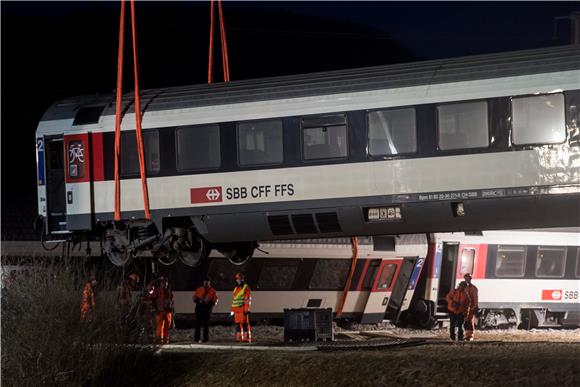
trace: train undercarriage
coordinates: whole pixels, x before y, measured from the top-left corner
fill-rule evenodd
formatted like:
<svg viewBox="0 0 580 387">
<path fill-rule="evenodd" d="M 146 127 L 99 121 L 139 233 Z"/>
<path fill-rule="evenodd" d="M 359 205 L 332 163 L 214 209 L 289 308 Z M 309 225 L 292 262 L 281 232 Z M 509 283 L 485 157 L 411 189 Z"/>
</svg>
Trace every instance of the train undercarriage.
<svg viewBox="0 0 580 387">
<path fill-rule="evenodd" d="M 163 232 L 159 232 L 155 224 L 149 221 L 134 221 L 115 224 L 104 228 L 102 232 L 102 246 L 103 252 L 115 266 L 126 266 L 132 259 L 141 257 L 154 258 L 163 265 L 171 265 L 179 260 L 184 264 L 191 267 L 196 267 L 214 250 L 218 251 L 233 264 L 240 265 L 252 257 L 254 250 L 258 246 L 256 242 L 212 243 L 207 241 L 197 233 L 190 220 L 186 218 L 174 218 L 164 224 Z"/>
</svg>

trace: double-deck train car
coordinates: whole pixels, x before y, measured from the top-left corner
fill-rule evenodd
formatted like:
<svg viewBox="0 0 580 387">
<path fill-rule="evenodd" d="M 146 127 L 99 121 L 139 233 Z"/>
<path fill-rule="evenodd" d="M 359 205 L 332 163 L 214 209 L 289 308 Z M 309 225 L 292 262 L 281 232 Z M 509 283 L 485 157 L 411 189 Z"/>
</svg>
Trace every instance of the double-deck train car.
<svg viewBox="0 0 580 387">
<path fill-rule="evenodd" d="M 247 280 L 252 289 L 252 319 L 281 319 L 285 308 L 331 308 L 335 313 L 341 309 L 340 318 L 365 323 L 377 323 L 387 319 L 396 320 L 401 313 L 409 308 L 413 292 L 409 284 L 412 277 L 417 278 L 421 270 L 427 251 L 426 235 L 405 235 L 400 236 L 349 238 L 337 238 L 268 242 L 262 243 L 252 259 L 243 265 L 234 265 L 221 255 L 214 253 L 197 268 L 181 267 L 177 265 L 159 267 L 171 280 L 174 291 L 177 320 L 182 321 L 193 317 L 194 307 L 192 296 L 194 290 L 205 276 L 211 279 L 218 292 L 220 300 L 214 309 L 214 318 L 221 321 L 229 316 L 234 274 L 239 271 L 244 272 Z M 351 278 L 349 287 L 345 289 L 354 258 L 356 263 Z"/>
<path fill-rule="evenodd" d="M 228 318 L 233 278 L 237 271 L 243 271 L 253 291 L 252 310 L 253 319 L 282 319 L 284 308 L 332 308 L 337 319 L 365 323 L 377 323 L 386 320 L 399 324 L 413 324 L 427 329 L 448 318 L 444 296 L 468 273 L 473 275 L 473 284 L 479 288 L 479 327 L 488 328 L 520 326 L 524 328 L 580 326 L 580 230 L 552 230 L 530 231 L 485 231 L 476 236 L 463 233 L 442 233 L 427 235 L 381 236 L 358 238 L 356 249 L 348 238 L 266 242 L 262 245 L 263 251 L 257 251 L 256 256 L 241 266 L 234 265 L 221 255 L 214 254 L 198 268 L 165 267 L 162 271 L 170 277 L 175 290 L 177 320 L 181 321 L 193 316 L 194 306 L 191 296 L 205 274 L 213 280 L 221 300 L 213 311 L 217 320 Z M 355 254 L 356 261 L 349 286 L 345 289 Z"/>
<path fill-rule="evenodd" d="M 153 256 L 172 262 L 178 258 L 189 265 L 197 265 L 213 249 L 240 264 L 252 255 L 258 241 L 291 239 L 538 227 L 566 227 L 580 225 L 580 129 L 578 125 L 580 94 L 580 51 L 576 45 L 516 52 L 218 84 L 149 90 L 142 92 L 142 117 L 145 163 L 151 218 L 145 221 L 136 144 L 133 94 L 123 97 L 120 170 L 121 221 L 114 223 L 114 142 L 115 114 L 114 95 L 83 96 L 59 101 L 47 110 L 37 128 L 38 201 L 46 233 L 68 238 L 80 236 L 102 236 L 104 251 L 119 266 L 135 256 Z"/>
</svg>

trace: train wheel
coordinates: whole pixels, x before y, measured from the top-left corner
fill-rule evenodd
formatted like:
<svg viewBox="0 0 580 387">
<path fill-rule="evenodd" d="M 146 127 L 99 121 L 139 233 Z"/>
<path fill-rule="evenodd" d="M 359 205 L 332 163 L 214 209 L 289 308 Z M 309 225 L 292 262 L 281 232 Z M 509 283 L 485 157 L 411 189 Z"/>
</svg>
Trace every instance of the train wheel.
<svg viewBox="0 0 580 387">
<path fill-rule="evenodd" d="M 131 261 L 132 257 L 133 256 L 126 251 L 120 251 L 116 249 L 111 249 L 113 250 L 106 251 L 105 253 L 109 259 L 115 266 L 122 267 L 126 265 Z"/>
<path fill-rule="evenodd" d="M 123 240 L 115 230 L 107 230 L 104 236 L 103 246 L 103 250 L 105 254 L 114 265 L 121 267 L 126 265 L 130 262 L 133 257 L 131 253 L 128 250 L 123 242 Z"/>
<path fill-rule="evenodd" d="M 192 267 L 196 267 L 200 265 L 202 261 L 208 257 L 211 251 L 211 249 L 208 242 L 201 238 L 199 238 L 197 242 L 197 250 L 182 250 L 178 252 L 178 256 L 182 263 L 188 266 Z"/>
<path fill-rule="evenodd" d="M 232 264 L 237 265 L 241 265 L 247 262 L 253 255 L 256 245 L 253 243 L 246 243 L 242 244 L 237 244 L 231 248 L 219 250 Z"/>
<path fill-rule="evenodd" d="M 155 256 L 160 264 L 167 266 L 173 265 L 179 258 L 179 253 L 173 250 L 169 250 L 171 251 L 162 251 L 158 252 Z"/>
</svg>

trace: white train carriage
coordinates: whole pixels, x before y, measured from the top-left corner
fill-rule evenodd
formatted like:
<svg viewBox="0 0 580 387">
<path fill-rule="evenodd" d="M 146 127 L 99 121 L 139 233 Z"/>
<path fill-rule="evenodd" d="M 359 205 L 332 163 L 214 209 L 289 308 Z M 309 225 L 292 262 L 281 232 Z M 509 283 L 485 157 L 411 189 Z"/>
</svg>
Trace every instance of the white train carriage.
<svg viewBox="0 0 580 387">
<path fill-rule="evenodd" d="M 423 275 L 414 296 L 412 308 L 407 314 L 411 321 L 427 327 L 433 325 L 437 319 L 445 318 L 447 314 L 445 295 L 461 281 L 466 273 L 472 274 L 472 280 L 479 290 L 479 304 L 481 315 L 478 320 L 480 327 L 501 327 L 518 326 L 526 328 L 580 326 L 580 229 L 547 230 L 486 231 L 477 236 L 463 233 L 442 233 L 433 235 Z"/>
<path fill-rule="evenodd" d="M 142 92 L 145 164 L 152 220 L 144 220 L 132 94 L 124 97 L 120 164 L 121 222 L 114 222 L 114 95 L 75 97 L 56 103 L 45 113 L 37 129 L 38 192 L 39 208 L 47 233 L 72 238 L 83 235 L 103 237 L 105 253 L 119 266 L 133 256 L 154 256 L 172 261 L 177 257 L 190 265 L 198 264 L 214 248 L 238 263 L 251 256 L 257 241 L 491 229 L 579 226 L 580 203 L 580 129 L 578 125 L 580 94 L 580 51 L 576 45 L 535 50 L 230 83 L 150 90 Z"/>
<path fill-rule="evenodd" d="M 205 274 L 213 280 L 221 300 L 215 309 L 216 319 L 228 318 L 234 274 L 238 271 L 244 272 L 253 290 L 253 319 L 282 319 L 284 308 L 332 308 L 335 318 L 364 323 L 377 323 L 386 320 L 399 324 L 407 324 L 431 328 L 448 317 L 444 296 L 461 281 L 466 273 L 472 274 L 474 284 L 479 288 L 479 305 L 481 312 L 478 320 L 479 328 L 516 327 L 531 328 L 580 326 L 580 229 L 551 230 L 485 231 L 475 235 L 460 233 L 442 233 L 426 235 L 382 236 L 358 238 L 358 249 L 353 249 L 353 242 L 346 238 L 272 242 L 261 245 L 267 253 L 258 250 L 253 259 L 238 267 L 217 253 L 198 268 L 167 266 L 162 271 L 170 276 L 175 287 L 176 312 L 180 321 L 193 316 L 194 306 L 191 296 Z M 345 290 L 354 254 L 357 258 L 350 285 Z"/>
<path fill-rule="evenodd" d="M 160 267 L 163 273 L 168 275 L 174 288 L 175 305 L 178 324 L 193 317 L 194 306 L 191 296 L 205 274 L 216 286 L 220 300 L 214 309 L 214 319 L 219 320 L 227 319 L 230 311 L 234 274 L 239 271 L 244 272 L 247 280 L 252 289 L 252 318 L 257 320 L 264 319 L 282 319 L 284 308 L 331 308 L 337 317 L 364 323 L 377 323 L 386 319 L 397 320 L 400 314 L 408 309 L 413 293 L 411 279 L 418 276 L 427 252 L 427 241 L 425 235 L 408 235 L 397 237 L 359 238 L 355 240 L 348 238 L 318 239 L 294 241 L 279 241 L 260 244 L 263 251 L 257 250 L 254 257 L 242 266 L 234 265 L 222 256 L 214 252 L 203 266 L 189 269 L 177 266 Z M 345 289 L 353 258 L 356 262 L 349 287 Z"/>
</svg>

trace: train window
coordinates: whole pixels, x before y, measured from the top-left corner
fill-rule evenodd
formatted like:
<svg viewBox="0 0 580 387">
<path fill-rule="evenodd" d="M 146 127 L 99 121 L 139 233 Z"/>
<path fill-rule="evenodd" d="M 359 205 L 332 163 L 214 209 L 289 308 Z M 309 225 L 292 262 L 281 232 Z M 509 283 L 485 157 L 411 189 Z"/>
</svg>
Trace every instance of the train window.
<svg viewBox="0 0 580 387">
<path fill-rule="evenodd" d="M 380 275 L 377 286 L 377 289 L 388 289 L 390 288 L 396 272 L 397 266 L 396 264 L 388 264 L 383 267 L 383 269 Z"/>
<path fill-rule="evenodd" d="M 367 112 L 368 130 L 368 151 L 371 156 L 386 156 L 416 152 L 417 147 L 416 142 L 416 126 L 415 109 L 411 108 L 405 109 L 396 109 Z"/>
<path fill-rule="evenodd" d="M 121 163 L 121 175 L 126 176 L 140 175 L 139 163 L 137 147 L 136 135 L 134 131 L 130 132 L 125 132 L 121 134 L 121 146 L 122 150 L 120 159 Z M 158 173 L 160 169 L 159 138 L 159 135 L 157 131 L 145 131 L 142 133 L 145 161 L 145 168 L 147 173 Z"/>
<path fill-rule="evenodd" d="M 287 290 L 292 288 L 297 271 L 298 271 L 299 261 L 289 261 L 267 260 L 266 259 L 261 270 L 257 286 L 258 289 L 267 290 Z"/>
<path fill-rule="evenodd" d="M 311 117 L 302 120 L 303 152 L 303 159 L 310 160 L 334 158 L 344 158 L 348 156 L 347 129 L 346 117 L 343 115 Z"/>
<path fill-rule="evenodd" d="M 350 266 L 350 260 L 344 259 L 318 259 L 309 285 L 309 289 L 326 290 L 341 290 L 344 288 Z"/>
<path fill-rule="evenodd" d="M 512 99 L 512 113 L 513 139 L 514 143 L 519 145 L 532 144 L 552 144 L 565 142 L 566 137 L 564 97 L 562 93 L 556 94 L 521 97 Z"/>
<path fill-rule="evenodd" d="M 437 108 L 438 116 L 438 123 L 439 149 L 444 150 L 486 147 L 489 145 L 488 112 L 486 101 L 471 102 L 439 105 Z"/>
<path fill-rule="evenodd" d="M 74 126 L 79 125 L 91 124 L 95 124 L 99 121 L 101 114 L 104 109 L 104 104 L 99 106 L 85 107 L 79 109 L 74 118 L 73 123 Z"/>
<path fill-rule="evenodd" d="M 566 255 L 567 249 L 564 247 L 556 247 L 552 246 L 548 247 L 539 246 L 538 249 L 536 263 L 536 277 L 548 277 L 561 278 L 564 276 L 566 261 Z"/>
<path fill-rule="evenodd" d="M 499 245 L 497 253 L 495 273 L 497 277 L 523 277 L 525 272 L 526 246 L 504 245 Z"/>
<path fill-rule="evenodd" d="M 279 164 L 283 162 L 283 131 L 282 122 L 279 118 L 274 120 L 252 122 L 246 122 L 238 124 L 238 149 L 239 165 L 244 166 L 250 165 Z"/>
<path fill-rule="evenodd" d="M 182 171 L 218 168 L 221 164 L 220 141 L 220 129 L 218 125 L 204 125 L 200 126 L 191 126 L 176 128 L 177 170 Z"/>
<path fill-rule="evenodd" d="M 227 259 L 216 258 L 211 260 L 207 273 L 208 278 L 211 280 L 216 290 L 233 290 L 235 285 L 234 277 L 237 272 L 241 272 L 244 273 L 248 263 L 241 265 L 234 265 Z"/>
<path fill-rule="evenodd" d="M 372 288 L 373 283 L 381 261 L 380 259 L 375 259 L 370 261 L 361 288 L 363 290 L 371 290 Z"/>
<path fill-rule="evenodd" d="M 461 259 L 460 273 L 463 275 L 466 274 L 473 274 L 474 261 L 475 257 L 475 249 L 471 248 L 464 248 L 462 252 Z"/>
</svg>

